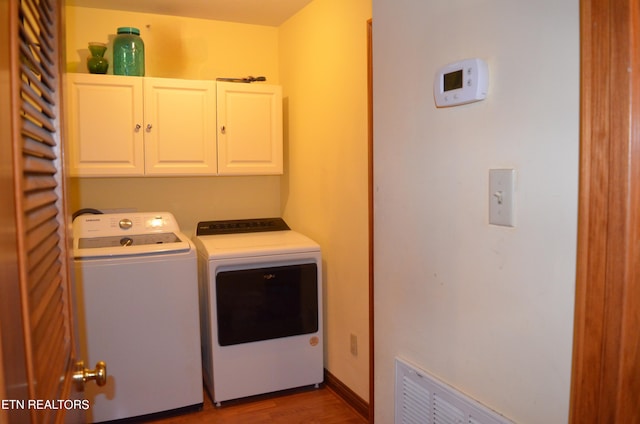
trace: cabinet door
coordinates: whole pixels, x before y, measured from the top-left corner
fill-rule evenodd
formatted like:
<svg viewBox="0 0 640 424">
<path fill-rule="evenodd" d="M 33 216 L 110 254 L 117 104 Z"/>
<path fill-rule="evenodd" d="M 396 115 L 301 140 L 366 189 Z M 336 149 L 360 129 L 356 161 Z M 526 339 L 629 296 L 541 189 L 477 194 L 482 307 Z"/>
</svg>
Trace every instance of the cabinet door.
<svg viewBox="0 0 640 424">
<path fill-rule="evenodd" d="M 282 127 L 282 98 L 281 87 L 273 85 L 217 82 L 217 116 L 218 170 L 219 175 L 256 175 L 283 174 Z"/>
<path fill-rule="evenodd" d="M 80 74 L 67 74 L 68 118 L 68 139 L 70 175 L 75 176 L 135 176 L 144 174 L 143 137 L 142 78 L 104 75 Z"/>
<path fill-rule="evenodd" d="M 145 175 L 214 175 L 216 171 L 215 120 L 215 83 L 211 81 L 198 81 L 155 78 L 145 78 L 144 92 L 145 100 Z"/>
</svg>

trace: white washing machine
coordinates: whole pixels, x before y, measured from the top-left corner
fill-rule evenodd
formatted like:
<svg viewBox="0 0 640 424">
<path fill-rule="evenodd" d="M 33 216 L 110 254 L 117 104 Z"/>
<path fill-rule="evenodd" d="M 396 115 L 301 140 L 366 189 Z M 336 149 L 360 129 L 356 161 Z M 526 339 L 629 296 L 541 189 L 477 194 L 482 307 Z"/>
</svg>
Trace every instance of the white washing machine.
<svg viewBox="0 0 640 424">
<path fill-rule="evenodd" d="M 154 213 L 136 213 L 80 215 L 73 223 L 76 288 L 81 351 L 86 362 L 92 365 L 101 360 L 106 362 L 108 378 L 105 386 L 86 385 L 85 394 L 91 405 L 88 416 L 92 422 L 98 422 L 135 417 L 172 410 L 201 407 L 203 400 L 199 326 L 196 252 L 192 243 L 179 229 L 175 219 L 169 212 Z"/>
<path fill-rule="evenodd" d="M 306 386 L 319 385 L 323 380 L 322 269 L 321 251 L 319 245 L 307 237 L 290 229 L 281 218 L 199 222 L 194 240 L 198 251 L 203 371 L 205 383 L 214 403 L 219 407 L 223 401 Z"/>
</svg>

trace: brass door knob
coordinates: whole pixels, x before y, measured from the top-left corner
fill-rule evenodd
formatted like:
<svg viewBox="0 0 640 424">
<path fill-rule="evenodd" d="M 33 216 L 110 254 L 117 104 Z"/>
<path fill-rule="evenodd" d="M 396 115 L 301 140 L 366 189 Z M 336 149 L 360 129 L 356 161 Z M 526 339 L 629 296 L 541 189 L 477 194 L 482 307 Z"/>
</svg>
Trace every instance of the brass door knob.
<svg viewBox="0 0 640 424">
<path fill-rule="evenodd" d="M 95 369 L 91 370 L 84 367 L 84 362 L 79 360 L 76 364 L 76 371 L 74 372 L 73 379 L 79 391 L 84 390 L 84 386 L 86 382 L 90 380 L 94 380 L 98 386 L 104 386 L 107 381 L 107 370 L 106 363 L 100 360 L 96 365 Z"/>
</svg>

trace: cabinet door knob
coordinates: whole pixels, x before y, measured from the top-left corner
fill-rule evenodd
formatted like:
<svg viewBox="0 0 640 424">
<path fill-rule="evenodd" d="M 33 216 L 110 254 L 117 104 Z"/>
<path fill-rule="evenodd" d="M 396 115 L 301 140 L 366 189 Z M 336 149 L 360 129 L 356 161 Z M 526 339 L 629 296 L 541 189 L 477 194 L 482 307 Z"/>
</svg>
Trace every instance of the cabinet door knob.
<svg viewBox="0 0 640 424">
<path fill-rule="evenodd" d="M 151 123 L 150 125 L 149 123 L 146 127 L 146 131 L 149 132 L 151 131 L 152 127 Z"/>
<path fill-rule="evenodd" d="M 226 127 L 224 126 L 221 127 L 221 132 L 222 134 L 226 134 Z"/>
<path fill-rule="evenodd" d="M 135 132 L 139 132 L 140 128 L 141 130 L 141 126 L 140 124 L 136 124 L 135 128 Z"/>
</svg>

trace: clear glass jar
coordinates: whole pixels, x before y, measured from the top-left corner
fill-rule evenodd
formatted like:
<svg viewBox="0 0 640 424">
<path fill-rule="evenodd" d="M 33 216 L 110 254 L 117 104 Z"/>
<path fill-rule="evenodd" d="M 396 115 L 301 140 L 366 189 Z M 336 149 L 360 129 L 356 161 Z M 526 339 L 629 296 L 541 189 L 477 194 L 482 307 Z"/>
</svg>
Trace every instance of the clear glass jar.
<svg viewBox="0 0 640 424">
<path fill-rule="evenodd" d="M 113 73 L 116 75 L 141 76 L 145 76 L 145 62 L 144 43 L 140 36 L 140 29 L 132 27 L 119 27 L 113 43 Z"/>
</svg>

